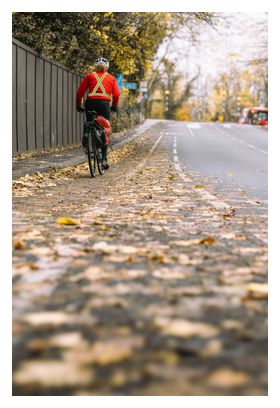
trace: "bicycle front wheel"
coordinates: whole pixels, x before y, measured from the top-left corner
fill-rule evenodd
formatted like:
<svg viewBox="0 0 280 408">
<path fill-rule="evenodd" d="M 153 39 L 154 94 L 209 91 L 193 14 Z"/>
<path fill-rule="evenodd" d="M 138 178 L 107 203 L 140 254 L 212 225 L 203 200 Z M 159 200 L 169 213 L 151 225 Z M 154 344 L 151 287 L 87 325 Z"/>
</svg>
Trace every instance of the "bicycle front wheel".
<svg viewBox="0 0 280 408">
<path fill-rule="evenodd" d="M 97 160 L 96 147 L 93 141 L 94 134 L 93 136 L 93 134 L 90 130 L 88 138 L 88 163 L 91 177 L 95 177 L 96 175 Z"/>
</svg>

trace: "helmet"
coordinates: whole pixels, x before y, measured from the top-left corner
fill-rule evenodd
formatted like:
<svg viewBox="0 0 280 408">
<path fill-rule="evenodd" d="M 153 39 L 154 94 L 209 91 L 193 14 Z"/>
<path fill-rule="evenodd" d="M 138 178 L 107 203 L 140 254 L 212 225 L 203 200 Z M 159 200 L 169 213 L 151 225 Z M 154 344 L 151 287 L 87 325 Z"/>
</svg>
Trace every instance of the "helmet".
<svg viewBox="0 0 280 408">
<path fill-rule="evenodd" d="M 109 63 L 108 60 L 102 57 L 100 57 L 95 60 L 95 65 L 104 65 L 108 68 L 109 67 Z"/>
</svg>

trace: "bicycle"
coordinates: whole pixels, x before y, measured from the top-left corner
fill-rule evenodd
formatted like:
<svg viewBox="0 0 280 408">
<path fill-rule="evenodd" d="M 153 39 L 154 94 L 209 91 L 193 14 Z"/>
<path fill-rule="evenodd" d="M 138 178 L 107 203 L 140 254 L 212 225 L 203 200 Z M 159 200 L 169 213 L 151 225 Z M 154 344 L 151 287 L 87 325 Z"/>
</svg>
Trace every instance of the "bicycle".
<svg viewBox="0 0 280 408">
<path fill-rule="evenodd" d="M 102 164 L 102 151 L 101 146 L 104 144 L 99 134 L 102 130 L 104 133 L 104 129 L 96 122 L 97 112 L 95 111 L 87 111 L 88 114 L 92 115 L 92 121 L 84 121 L 84 132 L 85 132 L 83 137 L 85 137 L 85 134 L 88 134 L 87 139 L 86 153 L 88 158 L 88 163 L 91 177 L 96 177 L 96 170 L 97 168 L 100 175 L 104 175 L 104 170 Z M 85 112 L 85 108 L 81 112 Z"/>
</svg>

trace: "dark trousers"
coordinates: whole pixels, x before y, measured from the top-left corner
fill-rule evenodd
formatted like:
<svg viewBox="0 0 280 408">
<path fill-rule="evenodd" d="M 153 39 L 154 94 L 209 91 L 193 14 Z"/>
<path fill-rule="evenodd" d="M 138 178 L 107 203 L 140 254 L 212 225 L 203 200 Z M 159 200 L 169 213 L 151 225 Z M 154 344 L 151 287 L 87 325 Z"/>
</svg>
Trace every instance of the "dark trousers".
<svg viewBox="0 0 280 408">
<path fill-rule="evenodd" d="M 97 99 L 87 99 L 85 102 L 85 111 L 89 110 L 96 111 L 97 113 L 105 118 L 110 121 L 111 112 L 110 109 L 110 102 L 108 101 Z M 87 113 L 86 112 L 87 120 L 87 121 L 92 120 L 91 115 Z"/>
</svg>

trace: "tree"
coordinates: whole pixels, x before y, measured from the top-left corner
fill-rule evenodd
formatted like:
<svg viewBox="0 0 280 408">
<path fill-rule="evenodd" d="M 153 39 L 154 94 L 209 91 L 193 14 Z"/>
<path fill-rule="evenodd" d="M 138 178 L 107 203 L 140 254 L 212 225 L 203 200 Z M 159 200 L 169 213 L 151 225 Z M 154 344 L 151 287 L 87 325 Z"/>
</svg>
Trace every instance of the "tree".
<svg viewBox="0 0 280 408">
<path fill-rule="evenodd" d="M 27 45 L 33 48 L 43 55 L 65 65 L 71 69 L 84 73 L 91 69 L 96 58 L 101 55 L 109 59 L 111 63 L 111 71 L 123 73 L 132 79 L 140 80 L 144 77 L 153 60 L 159 46 L 165 38 L 171 37 L 183 25 L 188 23 L 190 27 L 202 21 L 211 21 L 211 13 L 163 13 L 157 12 L 153 13 L 137 12 L 133 13 L 117 12 L 90 13 L 56 12 L 47 13 L 29 12 L 15 12 L 13 16 L 13 36 Z"/>
<path fill-rule="evenodd" d="M 182 78 L 182 75 L 176 71 L 176 62 L 171 62 L 167 59 L 162 60 L 162 68 L 158 71 L 156 76 L 154 76 L 154 80 L 150 89 L 151 99 L 150 103 L 148 107 L 149 116 L 151 116 L 152 110 L 152 106 L 156 93 L 159 100 L 159 94 L 161 102 L 165 107 L 164 110 L 166 119 L 175 119 L 177 113 L 188 100 L 191 97 L 193 84 L 199 75 L 199 72 L 190 79 Z"/>
<path fill-rule="evenodd" d="M 265 100 L 264 95 L 267 95 L 265 75 L 262 71 L 246 69 L 240 70 L 233 66 L 232 69 L 228 72 L 221 74 L 214 84 L 209 97 L 208 101 L 211 106 L 212 116 L 214 119 L 221 113 L 224 117 L 225 121 L 237 121 L 243 108 L 253 106 L 262 105 Z"/>
<path fill-rule="evenodd" d="M 62 64 L 73 70 L 84 74 L 92 70 L 95 59 L 99 56 L 103 56 L 110 61 L 110 73 L 123 73 L 127 82 L 139 82 L 144 79 L 149 79 L 149 95 L 156 89 L 175 89 L 179 80 L 179 76 L 172 67 L 169 73 L 164 57 L 159 62 L 158 68 L 165 65 L 165 78 L 159 79 L 163 75 L 158 75 L 158 69 L 153 67 L 153 61 L 160 46 L 165 41 L 171 43 L 181 29 L 194 38 L 197 34 L 201 24 L 214 24 L 214 13 L 192 12 L 187 13 L 137 12 L 132 13 L 118 12 L 75 13 L 71 12 L 15 12 L 13 16 L 13 36 L 37 51 L 43 56 Z M 178 99 L 173 90 L 170 94 L 171 102 L 168 116 L 173 117 L 176 109 L 180 107 L 190 93 L 190 83 Z M 130 92 L 130 104 L 135 104 L 138 92 Z M 148 110 L 151 110 L 151 103 L 148 102 Z"/>
</svg>

